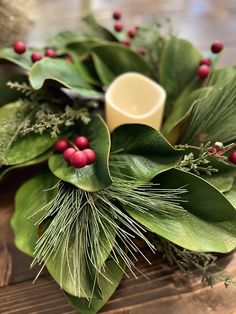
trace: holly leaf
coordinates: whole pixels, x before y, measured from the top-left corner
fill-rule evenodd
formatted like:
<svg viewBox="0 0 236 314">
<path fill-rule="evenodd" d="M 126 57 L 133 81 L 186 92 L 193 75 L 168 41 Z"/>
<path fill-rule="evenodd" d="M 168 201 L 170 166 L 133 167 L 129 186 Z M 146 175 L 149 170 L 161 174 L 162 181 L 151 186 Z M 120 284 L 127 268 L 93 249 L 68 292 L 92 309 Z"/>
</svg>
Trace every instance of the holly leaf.
<svg viewBox="0 0 236 314">
<path fill-rule="evenodd" d="M 128 125 L 123 125 L 114 130 L 112 134 L 111 163 L 111 170 L 120 173 L 121 177 L 132 178 L 132 179 L 136 178 L 142 181 L 150 181 L 159 173 L 163 172 L 177 165 L 181 158 L 183 153 L 180 151 L 173 148 L 161 134 L 160 132 L 149 126 L 140 124 L 126 124 Z"/>
<path fill-rule="evenodd" d="M 59 180 L 55 177 L 48 171 L 43 171 L 26 182 L 21 186 L 17 192 L 15 200 L 15 210 L 11 220 L 11 224 L 15 234 L 15 243 L 18 249 L 31 256 L 33 256 L 34 249 L 38 238 L 38 229 L 37 222 L 45 213 L 48 210 L 50 202 L 54 199 L 57 193 L 57 188 L 56 184 Z"/>
<path fill-rule="evenodd" d="M 121 44 L 110 43 L 105 45 L 97 46 L 92 49 L 92 56 L 97 73 L 101 81 L 104 85 L 108 85 L 119 75 L 123 73 L 132 71 L 140 73 L 150 77 L 150 69 L 148 65 L 143 58 L 133 51 L 121 45 Z"/>
<path fill-rule="evenodd" d="M 103 298 L 99 298 L 93 297 L 90 301 L 85 298 L 77 298 L 68 294 L 66 296 L 71 304 L 82 314 L 92 314 L 96 313 L 105 305 L 117 288 L 124 274 L 125 264 L 123 260 L 119 259 L 118 264 L 110 258 L 108 258 L 105 264 L 105 271 L 103 272 L 103 276 L 100 276 L 100 287 L 102 294 Z M 104 279 L 107 278 L 108 280 Z"/>
<path fill-rule="evenodd" d="M 155 177 L 155 182 L 159 183 L 161 189 L 177 189 L 184 186 L 188 191 L 181 196 L 182 201 L 180 203 L 184 210 L 177 210 L 173 213 L 169 212 L 165 214 L 159 212 L 154 208 L 152 212 L 146 213 L 142 213 L 133 208 L 126 208 L 127 212 L 135 219 L 151 231 L 161 236 L 182 247 L 193 251 L 202 252 L 212 252 L 227 253 L 233 250 L 236 246 L 236 211 L 229 201 L 218 190 L 201 178 L 193 174 L 176 169 L 172 169 Z"/>
<path fill-rule="evenodd" d="M 166 44 L 161 57 L 160 64 L 160 83 L 167 92 L 167 101 L 165 107 L 165 115 L 168 116 L 171 112 L 173 108 L 175 102 L 179 96 L 183 93 L 186 88 L 190 91 L 196 88 L 202 84 L 201 80 L 197 77 L 196 73 L 201 57 L 200 53 L 190 42 L 173 36 Z"/>
<path fill-rule="evenodd" d="M 81 73 L 81 68 L 78 67 L 64 60 L 60 59 L 45 58 L 42 60 L 34 64 L 29 73 L 29 79 L 31 84 L 34 89 L 38 90 L 42 87 L 46 80 L 53 80 L 83 96 L 100 96 L 101 94 L 88 84 L 84 79 L 86 73 Z"/>
<path fill-rule="evenodd" d="M 84 167 L 80 169 L 73 168 L 72 166 L 65 162 L 62 155 L 55 154 L 49 158 L 49 167 L 53 174 L 64 181 L 70 183 L 83 190 L 90 192 L 94 192 L 105 188 L 109 186 L 112 182 L 109 171 L 108 164 L 109 155 L 110 149 L 110 136 L 109 131 L 105 123 L 100 116 L 95 115 L 90 123 L 86 126 L 80 129 L 80 134 L 84 135 L 88 137 L 90 142 L 90 146 L 96 153 L 97 158 L 94 164 Z"/>
</svg>

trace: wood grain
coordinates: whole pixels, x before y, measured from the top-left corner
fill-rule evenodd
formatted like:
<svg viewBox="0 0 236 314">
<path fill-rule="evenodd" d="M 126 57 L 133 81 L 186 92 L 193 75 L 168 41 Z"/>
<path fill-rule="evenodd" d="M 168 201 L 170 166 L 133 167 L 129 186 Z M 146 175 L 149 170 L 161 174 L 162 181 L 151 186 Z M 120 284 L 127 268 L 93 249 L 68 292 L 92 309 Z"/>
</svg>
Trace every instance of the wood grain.
<svg viewBox="0 0 236 314">
<path fill-rule="evenodd" d="M 202 286 L 198 275 L 192 280 L 184 280 L 180 273 L 168 265 L 161 259 L 146 250 L 151 265 L 138 256 L 137 268 L 150 278 L 148 280 L 140 275 L 138 280 L 131 276 L 124 279 L 111 299 L 104 307 L 100 313 L 113 314 L 203 314 L 207 313 L 220 314 L 236 314 L 236 292 L 232 289 L 225 289 L 223 284 L 217 284 L 213 289 Z M 147 20 L 150 14 L 155 14 L 161 21 L 165 21 L 166 17 L 170 17 L 177 33 L 181 36 L 191 40 L 202 50 L 208 49 L 211 42 L 216 39 L 223 39 L 225 46 L 225 50 L 220 61 L 220 66 L 230 66 L 235 64 L 236 46 L 236 0 L 230 0 L 161 0 L 157 1 L 151 0 L 116 0 L 112 1 L 94 0 L 93 7 L 96 17 L 106 25 L 112 27 L 111 11 L 120 7 L 123 11 L 125 27 L 135 26 Z M 0 205 L 0 288 L 0 313 L 6 314 L 10 313 L 25 314 L 39 313 L 60 314 L 76 313 L 68 303 L 59 287 L 46 273 L 33 284 L 32 282 L 38 271 L 37 267 L 30 271 L 31 258 L 18 251 L 14 245 L 13 239 L 14 235 L 10 226 L 10 218 L 12 213 L 15 192 L 19 186 L 33 172 L 24 170 L 12 174 L 11 180 L 4 182 L 0 185 L 1 192 Z M 28 40 L 31 44 L 40 45 L 50 36 L 61 30 L 67 29 L 76 30 L 80 28 L 79 20 L 80 14 L 78 0 L 67 1 L 63 0 L 37 0 L 37 19 L 28 36 Z M 227 264 L 226 271 L 236 276 L 236 256 L 228 256 L 221 261 Z"/>
</svg>

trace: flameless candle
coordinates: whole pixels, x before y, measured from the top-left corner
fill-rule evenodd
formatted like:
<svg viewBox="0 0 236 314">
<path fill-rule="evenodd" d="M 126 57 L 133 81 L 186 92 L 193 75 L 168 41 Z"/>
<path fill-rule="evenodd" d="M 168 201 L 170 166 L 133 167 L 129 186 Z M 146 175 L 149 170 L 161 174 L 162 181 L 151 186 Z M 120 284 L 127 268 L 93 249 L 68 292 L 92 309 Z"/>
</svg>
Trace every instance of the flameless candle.
<svg viewBox="0 0 236 314">
<path fill-rule="evenodd" d="M 148 125 L 158 130 L 160 129 L 162 123 L 166 93 L 164 89 L 159 84 L 139 73 L 130 72 L 121 75 L 114 80 L 109 86 L 105 96 L 105 103 L 106 119 L 108 126 L 111 131 L 120 125 L 128 123 L 139 123 Z"/>
</svg>

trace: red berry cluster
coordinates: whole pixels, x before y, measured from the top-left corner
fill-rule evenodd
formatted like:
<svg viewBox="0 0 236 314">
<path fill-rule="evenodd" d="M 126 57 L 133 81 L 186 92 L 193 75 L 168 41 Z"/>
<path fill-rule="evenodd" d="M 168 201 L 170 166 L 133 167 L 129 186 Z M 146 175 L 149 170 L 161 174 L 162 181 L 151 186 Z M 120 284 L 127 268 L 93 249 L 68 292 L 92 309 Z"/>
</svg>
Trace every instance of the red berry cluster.
<svg viewBox="0 0 236 314">
<path fill-rule="evenodd" d="M 200 79 L 204 79 L 209 75 L 210 71 L 211 63 L 211 59 L 207 57 L 203 57 L 200 61 L 199 66 L 197 70 L 197 75 L 198 75 Z M 215 41 L 211 46 L 211 49 L 212 53 L 219 53 L 223 48 L 223 44 L 219 41 Z"/>
<path fill-rule="evenodd" d="M 63 157 L 65 161 L 75 168 L 81 168 L 85 166 L 90 165 L 94 163 L 96 159 L 96 154 L 92 149 L 88 148 L 89 146 L 89 141 L 87 137 L 83 136 L 77 136 L 72 144 L 70 141 L 63 139 L 58 139 L 54 146 L 55 151 L 59 153 L 63 153 Z"/>
<path fill-rule="evenodd" d="M 24 54 L 27 49 L 27 48 L 24 42 L 17 40 L 19 41 L 15 41 L 14 45 L 13 43 L 13 48 L 16 53 L 19 54 Z M 33 51 L 31 55 L 31 59 L 33 63 L 41 60 L 43 57 L 41 53 L 37 51 Z M 57 56 L 56 52 L 51 48 L 46 48 L 45 51 L 44 55 L 47 57 L 52 58 L 56 58 Z"/>
<path fill-rule="evenodd" d="M 221 156 L 226 153 L 227 153 L 229 149 L 222 150 L 224 149 L 223 143 L 219 142 L 217 142 L 210 148 L 209 152 L 212 154 L 215 154 L 219 156 Z M 236 164 L 236 151 L 234 151 L 230 153 L 228 157 L 228 160 L 234 164 Z M 230 149 L 231 150 L 232 146 Z"/>
<path fill-rule="evenodd" d="M 122 17 L 122 15 L 121 11 L 117 10 L 115 10 L 112 15 L 114 20 L 115 20 L 114 29 L 116 32 L 120 32 L 123 31 L 124 27 L 124 24 L 120 21 Z M 138 32 L 139 27 L 134 27 L 136 28 L 132 28 L 128 29 L 126 33 L 127 36 L 128 37 L 120 41 L 122 44 L 129 47 L 131 44 L 132 39 L 135 38 Z M 141 55 L 144 55 L 145 53 L 145 49 L 141 47 L 138 51 Z"/>
</svg>

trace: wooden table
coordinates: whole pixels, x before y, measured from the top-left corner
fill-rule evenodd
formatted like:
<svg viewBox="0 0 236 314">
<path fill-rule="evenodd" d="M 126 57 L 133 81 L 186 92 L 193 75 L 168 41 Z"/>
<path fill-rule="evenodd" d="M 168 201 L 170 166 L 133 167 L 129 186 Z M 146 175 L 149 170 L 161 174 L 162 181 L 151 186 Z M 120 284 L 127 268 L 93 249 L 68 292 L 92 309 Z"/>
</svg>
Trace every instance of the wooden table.
<svg viewBox="0 0 236 314">
<path fill-rule="evenodd" d="M 146 252 L 152 264 L 150 265 L 140 258 L 136 266 L 148 276 L 149 281 L 142 277 L 137 280 L 131 277 L 125 278 L 112 298 L 100 313 L 113 314 L 203 314 L 207 313 L 222 314 L 236 314 L 236 291 L 232 289 L 225 289 L 223 284 L 217 284 L 213 289 L 202 286 L 198 275 L 192 281 L 185 281 L 179 272 L 166 264 L 159 257 Z M 170 17 L 176 30 L 179 35 L 192 40 L 201 49 L 207 49 L 213 40 L 220 39 L 225 43 L 225 49 L 219 65 L 226 66 L 234 65 L 236 50 L 236 0 L 198 0 L 194 1 L 180 0 L 146 0 L 112 1 L 98 0 L 93 2 L 96 17 L 107 25 L 112 25 L 111 12 L 114 8 L 121 8 L 124 14 L 124 20 L 127 27 L 137 25 L 150 14 L 156 13 L 161 20 Z M 16 173 L 11 181 L 0 184 L 0 313 L 8 314 L 12 313 L 29 314 L 36 313 L 63 314 L 76 313 L 67 302 L 58 286 L 45 274 L 32 286 L 32 281 L 38 269 L 29 270 L 31 259 L 17 250 L 14 245 L 12 231 L 10 227 L 10 219 L 13 208 L 14 194 L 23 177 L 28 176 L 23 172 Z M 45 37 L 65 28 L 69 28 L 74 30 L 78 28 L 79 4 L 74 0 L 67 1 L 63 0 L 37 0 L 38 8 L 37 21 L 29 36 L 29 42 L 36 44 L 42 43 Z M 225 270 L 236 276 L 236 257 L 227 257 L 228 264 Z"/>
</svg>

